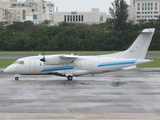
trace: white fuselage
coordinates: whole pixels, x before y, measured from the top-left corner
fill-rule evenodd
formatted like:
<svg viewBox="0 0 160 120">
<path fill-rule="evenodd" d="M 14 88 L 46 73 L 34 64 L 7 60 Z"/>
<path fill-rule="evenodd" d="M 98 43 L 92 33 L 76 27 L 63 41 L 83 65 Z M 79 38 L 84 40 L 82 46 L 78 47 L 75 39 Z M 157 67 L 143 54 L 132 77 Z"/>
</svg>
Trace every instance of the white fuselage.
<svg viewBox="0 0 160 120">
<path fill-rule="evenodd" d="M 149 62 L 149 60 L 145 60 L 127 59 L 113 58 L 109 58 L 98 56 L 79 56 L 71 63 L 56 65 L 46 65 L 46 63 L 39 60 L 43 57 L 41 56 L 33 56 L 31 57 L 27 57 L 19 59 L 14 63 L 7 67 L 4 71 L 4 72 L 16 74 L 29 75 L 43 75 L 50 74 L 64 76 L 70 75 L 74 76 L 78 76 L 88 74 L 96 74 L 101 73 L 114 71 L 118 70 L 139 64 L 147 62 Z M 46 58 L 54 55 L 47 55 Z"/>
</svg>

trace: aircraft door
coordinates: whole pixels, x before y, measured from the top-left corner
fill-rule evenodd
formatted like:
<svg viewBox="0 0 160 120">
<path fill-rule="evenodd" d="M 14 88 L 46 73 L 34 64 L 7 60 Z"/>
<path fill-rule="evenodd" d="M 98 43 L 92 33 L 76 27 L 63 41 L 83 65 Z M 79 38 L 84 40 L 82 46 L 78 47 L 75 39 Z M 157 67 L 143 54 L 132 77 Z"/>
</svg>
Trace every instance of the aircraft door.
<svg viewBox="0 0 160 120">
<path fill-rule="evenodd" d="M 18 65 L 16 65 L 15 73 L 18 72 Z"/>
<path fill-rule="evenodd" d="M 44 69 L 46 65 L 45 64 L 44 62 L 40 62 L 40 60 L 36 60 L 35 64 L 36 68 L 36 72 L 39 72 Z"/>
<path fill-rule="evenodd" d="M 35 60 L 30 59 L 32 60 L 29 61 L 29 68 L 30 72 L 35 72 Z"/>
</svg>

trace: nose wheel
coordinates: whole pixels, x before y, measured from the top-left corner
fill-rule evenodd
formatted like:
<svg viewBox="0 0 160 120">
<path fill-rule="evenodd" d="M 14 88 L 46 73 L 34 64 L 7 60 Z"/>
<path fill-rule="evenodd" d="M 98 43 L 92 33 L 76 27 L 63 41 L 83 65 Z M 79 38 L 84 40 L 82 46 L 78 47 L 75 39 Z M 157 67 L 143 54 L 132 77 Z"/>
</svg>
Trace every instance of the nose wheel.
<svg viewBox="0 0 160 120">
<path fill-rule="evenodd" d="M 16 81 L 19 80 L 20 74 L 15 74 L 15 79 Z"/>
</svg>

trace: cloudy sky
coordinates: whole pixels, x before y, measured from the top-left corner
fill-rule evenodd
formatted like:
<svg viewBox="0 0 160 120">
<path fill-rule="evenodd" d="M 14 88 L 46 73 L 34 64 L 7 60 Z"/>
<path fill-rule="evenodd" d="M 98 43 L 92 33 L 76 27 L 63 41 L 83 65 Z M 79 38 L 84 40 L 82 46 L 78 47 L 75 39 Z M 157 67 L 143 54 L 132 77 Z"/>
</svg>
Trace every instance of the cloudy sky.
<svg viewBox="0 0 160 120">
<path fill-rule="evenodd" d="M 115 1 L 113 0 L 52 0 L 55 4 L 55 8 L 58 7 L 58 11 L 60 12 L 64 12 L 77 11 L 86 12 L 91 11 L 91 8 L 99 8 L 100 12 L 106 12 L 108 15 L 109 11 L 108 13 L 109 10 L 108 10 L 111 5 L 111 2 Z M 130 4 L 130 0 L 126 0 L 127 4 Z"/>
</svg>

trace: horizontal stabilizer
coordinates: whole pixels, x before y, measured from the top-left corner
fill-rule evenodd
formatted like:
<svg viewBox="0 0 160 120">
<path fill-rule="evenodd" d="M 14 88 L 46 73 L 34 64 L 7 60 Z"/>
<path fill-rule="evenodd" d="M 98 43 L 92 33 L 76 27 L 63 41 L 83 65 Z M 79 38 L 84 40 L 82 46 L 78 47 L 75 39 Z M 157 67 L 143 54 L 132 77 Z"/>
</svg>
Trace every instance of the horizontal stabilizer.
<svg viewBox="0 0 160 120">
<path fill-rule="evenodd" d="M 123 70 L 128 70 L 133 69 L 138 67 L 135 65 L 133 66 L 131 66 L 127 67 L 121 69 Z"/>
<path fill-rule="evenodd" d="M 148 33 L 153 33 L 153 29 L 152 31 L 149 29 L 145 29 L 140 33 L 144 34 L 142 33 L 150 34 Z"/>
</svg>

